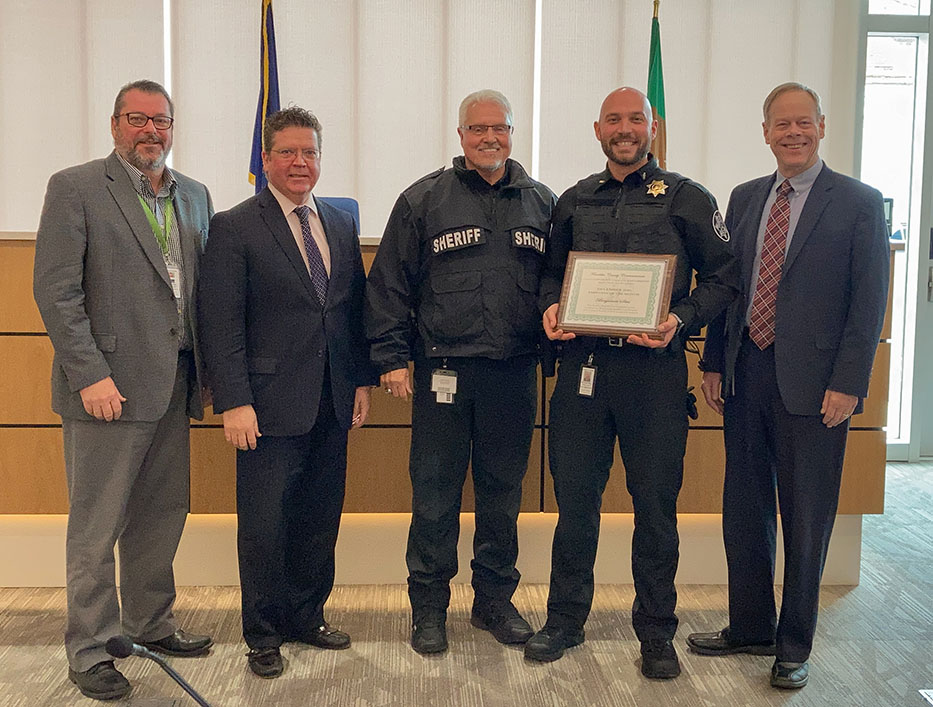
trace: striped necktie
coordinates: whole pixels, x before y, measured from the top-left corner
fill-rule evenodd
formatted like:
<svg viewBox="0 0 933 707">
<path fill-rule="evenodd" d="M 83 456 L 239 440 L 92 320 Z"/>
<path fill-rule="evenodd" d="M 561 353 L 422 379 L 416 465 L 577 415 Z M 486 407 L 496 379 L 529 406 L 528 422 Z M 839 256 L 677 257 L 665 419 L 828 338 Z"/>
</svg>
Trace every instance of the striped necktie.
<svg viewBox="0 0 933 707">
<path fill-rule="evenodd" d="M 749 321 L 749 337 L 762 351 L 772 344 L 775 338 L 775 321 L 777 292 L 783 266 L 790 219 L 789 193 L 794 190 L 788 179 L 778 187 L 776 199 L 770 211 L 763 242 L 758 280 Z"/>
<path fill-rule="evenodd" d="M 302 236 L 305 247 L 309 271 L 316 295 L 321 305 L 325 303 L 328 285 L 328 276 L 320 250 L 312 235 L 309 218 L 310 208 L 306 205 L 302 205 L 293 209 L 300 221 Z"/>
</svg>

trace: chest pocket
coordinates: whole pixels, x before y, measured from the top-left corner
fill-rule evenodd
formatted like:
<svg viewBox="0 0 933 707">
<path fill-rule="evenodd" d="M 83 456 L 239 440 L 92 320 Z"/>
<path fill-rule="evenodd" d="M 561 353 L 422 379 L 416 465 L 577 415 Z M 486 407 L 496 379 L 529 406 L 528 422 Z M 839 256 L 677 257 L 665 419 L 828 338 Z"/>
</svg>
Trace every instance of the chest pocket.
<svg viewBox="0 0 933 707">
<path fill-rule="evenodd" d="M 627 251 L 635 253 L 672 253 L 671 247 L 675 241 L 672 237 L 674 233 L 668 217 L 668 210 L 666 201 L 658 203 L 640 203 L 627 205 L 623 212 L 622 224 Z M 676 243 L 681 240 L 676 236 Z"/>
<path fill-rule="evenodd" d="M 614 196 L 609 198 L 601 197 L 581 197 L 578 202 L 573 214 L 573 250 L 597 252 L 604 252 L 610 250 L 610 245 L 621 229 L 620 221 L 613 216 L 616 200 Z"/>
<path fill-rule="evenodd" d="M 478 338 L 484 329 L 482 286 L 482 272 L 475 270 L 453 272 L 432 272 L 430 284 L 432 305 L 429 311 L 430 328 L 435 338 L 446 343 L 457 343 Z"/>
</svg>

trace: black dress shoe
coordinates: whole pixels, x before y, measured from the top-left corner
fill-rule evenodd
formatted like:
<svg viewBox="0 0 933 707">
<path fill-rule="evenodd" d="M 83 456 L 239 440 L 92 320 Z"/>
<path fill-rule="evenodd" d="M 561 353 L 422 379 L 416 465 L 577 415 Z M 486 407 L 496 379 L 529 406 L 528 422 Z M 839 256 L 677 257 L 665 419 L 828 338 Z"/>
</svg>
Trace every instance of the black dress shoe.
<svg viewBox="0 0 933 707">
<path fill-rule="evenodd" d="M 695 633 L 689 634 L 686 641 L 688 646 L 694 653 L 714 656 L 745 653 L 755 655 L 766 655 L 770 656 L 775 654 L 775 646 L 774 642 L 760 643 L 740 643 L 732 641 L 728 626 L 721 631 L 714 633 Z"/>
<path fill-rule="evenodd" d="M 524 657 L 530 660 L 542 662 L 552 662 L 562 657 L 566 649 L 584 643 L 585 635 L 583 629 L 573 630 L 546 625 L 534 635 L 525 643 Z"/>
<path fill-rule="evenodd" d="M 809 675 L 808 664 L 806 661 L 801 663 L 795 662 L 780 661 L 776 660 L 772 668 L 770 682 L 771 686 L 783 689 L 798 689 L 804 687 L 808 682 Z"/>
<path fill-rule="evenodd" d="M 122 698 L 130 692 L 131 686 L 124 676 L 114 666 L 113 661 L 105 661 L 96 664 L 86 671 L 79 672 L 69 669 L 69 678 L 78 688 L 83 695 L 90 698 L 101 700 L 110 700 Z"/>
<path fill-rule="evenodd" d="M 349 648 L 351 644 L 351 638 L 347 633 L 334 629 L 326 622 L 321 625 L 316 627 L 305 633 L 297 640 L 312 645 L 319 648 L 331 650 L 340 650 Z"/>
<path fill-rule="evenodd" d="M 417 619 L 413 624 L 411 638 L 411 646 L 418 654 L 433 654 L 445 652 L 448 648 L 446 629 L 446 614 L 428 614 Z"/>
<path fill-rule="evenodd" d="M 177 628 L 173 633 L 158 641 L 138 642 L 143 646 L 151 650 L 172 656 L 185 657 L 197 656 L 206 653 L 213 644 L 211 637 L 206 635 L 191 634 Z"/>
<path fill-rule="evenodd" d="M 680 675 L 681 669 L 677 655 L 671 640 L 649 640 L 641 643 L 641 654 L 642 658 L 641 671 L 644 676 L 653 679 L 672 679 Z"/>
<path fill-rule="evenodd" d="M 500 606 L 494 606 L 486 607 L 474 606 L 471 615 L 471 623 L 474 627 L 491 632 L 499 643 L 514 645 L 526 643 L 534 634 L 529 624 L 523 618 L 511 602 Z"/>
<path fill-rule="evenodd" d="M 258 676 L 265 679 L 275 678 L 281 675 L 284 670 L 284 666 L 282 657 L 279 648 L 275 647 L 251 649 L 247 655 L 248 665 L 251 671 Z"/>
</svg>

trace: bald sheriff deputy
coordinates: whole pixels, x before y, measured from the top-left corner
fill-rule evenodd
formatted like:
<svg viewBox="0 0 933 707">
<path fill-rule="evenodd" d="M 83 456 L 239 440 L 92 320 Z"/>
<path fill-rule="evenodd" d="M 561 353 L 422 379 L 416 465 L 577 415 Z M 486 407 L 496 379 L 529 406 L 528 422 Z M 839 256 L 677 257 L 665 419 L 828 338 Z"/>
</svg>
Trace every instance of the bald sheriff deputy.
<svg viewBox="0 0 933 707">
<path fill-rule="evenodd" d="M 501 643 L 524 643 L 533 633 L 510 601 L 520 576 L 515 567 L 518 549 L 516 523 L 536 410 L 536 369 L 540 314 L 535 299 L 546 246 L 548 222 L 556 198 L 548 188 L 528 177 L 521 165 L 511 159 L 512 110 L 502 93 L 486 90 L 469 95 L 460 106 L 458 135 L 465 155 L 454 158 L 453 167 L 429 174 L 401 193 L 390 217 L 367 283 L 365 318 L 372 359 L 379 368 L 384 390 L 405 399 L 414 389 L 410 473 L 413 488 L 412 517 L 407 554 L 413 626 L 410 644 L 420 654 L 446 651 L 446 613 L 450 595 L 449 582 L 456 573 L 460 505 L 466 471 L 471 460 L 476 501 L 473 571 L 473 625 L 490 631 Z M 414 387 L 409 383 L 408 362 L 414 359 Z"/>
</svg>

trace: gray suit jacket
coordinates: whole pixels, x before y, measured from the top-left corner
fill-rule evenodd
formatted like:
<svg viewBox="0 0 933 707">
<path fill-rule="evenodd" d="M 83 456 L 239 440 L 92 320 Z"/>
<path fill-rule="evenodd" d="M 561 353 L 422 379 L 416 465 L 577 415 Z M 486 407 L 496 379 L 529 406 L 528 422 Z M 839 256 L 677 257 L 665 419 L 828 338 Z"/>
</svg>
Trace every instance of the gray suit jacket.
<svg viewBox="0 0 933 707">
<path fill-rule="evenodd" d="M 166 413 L 172 392 L 178 360 L 178 316 L 169 278 L 159 247 L 140 205 L 134 187 L 115 153 L 107 157 L 63 170 L 50 178 L 37 236 L 33 292 L 55 351 L 52 373 L 52 409 L 65 418 L 92 419 L 84 410 L 79 390 L 110 375 L 125 399 L 122 421 L 156 421 Z M 198 419 L 204 417 L 201 396 L 201 365 L 197 334 L 195 284 L 213 210 L 207 187 L 173 170 L 177 183 L 175 209 L 181 237 L 186 295 L 188 299 L 198 376 L 189 389 L 188 414 Z"/>
</svg>

